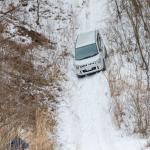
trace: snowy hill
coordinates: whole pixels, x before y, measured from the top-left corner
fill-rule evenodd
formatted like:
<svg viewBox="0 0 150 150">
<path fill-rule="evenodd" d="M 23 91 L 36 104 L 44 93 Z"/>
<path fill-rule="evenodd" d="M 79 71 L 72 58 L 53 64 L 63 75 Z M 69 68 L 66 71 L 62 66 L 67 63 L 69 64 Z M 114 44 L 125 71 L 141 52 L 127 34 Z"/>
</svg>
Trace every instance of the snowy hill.
<svg viewBox="0 0 150 150">
<path fill-rule="evenodd" d="M 140 0 L 0 0 L 0 101 L 0 150 L 12 149 L 14 147 L 23 147 L 24 142 L 29 150 L 129 150 L 146 150 L 150 149 L 150 91 L 150 37 L 149 8 L 150 4 L 148 0 L 144 1 Z M 106 71 L 93 74 L 80 79 L 76 75 L 72 56 L 77 35 L 82 32 L 89 31 L 99 29 L 108 52 L 108 57 L 106 60 Z M 16 139 L 23 142 L 15 143 Z"/>
<path fill-rule="evenodd" d="M 58 150 L 113 150 L 111 149 L 120 150 L 141 150 L 145 141 L 136 137 L 128 137 L 125 132 L 118 131 L 113 123 L 111 111 L 111 95 L 109 86 L 108 73 L 107 68 L 105 73 L 101 72 L 81 79 L 77 79 L 75 75 L 72 59 L 71 61 L 71 65 L 69 65 L 69 71 L 68 75 L 70 80 L 69 79 L 69 84 L 66 85 L 66 90 L 67 90 L 64 102 L 60 105 L 59 114 L 58 139 L 59 145 Z M 105 21 L 109 18 L 107 1 L 90 0 L 88 1 L 80 1 L 79 6 L 74 8 L 76 14 L 77 22 L 77 28 L 76 35 L 81 32 L 85 32 L 90 30 L 101 29 L 102 33 L 107 25 Z M 109 64 L 109 60 L 107 60 L 107 66 L 110 70 Z"/>
</svg>

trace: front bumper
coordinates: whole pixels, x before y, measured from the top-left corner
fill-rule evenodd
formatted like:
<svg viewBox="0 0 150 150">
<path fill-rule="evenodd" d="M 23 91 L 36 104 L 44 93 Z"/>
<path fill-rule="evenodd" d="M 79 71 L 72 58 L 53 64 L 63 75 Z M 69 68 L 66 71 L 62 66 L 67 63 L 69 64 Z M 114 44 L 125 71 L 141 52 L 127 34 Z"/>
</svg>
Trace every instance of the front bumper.
<svg viewBox="0 0 150 150">
<path fill-rule="evenodd" d="M 85 67 L 85 68 L 76 69 L 76 74 L 80 76 L 89 74 L 99 71 L 103 69 L 103 65 L 93 65 L 95 66 L 91 66 L 88 68 Z"/>
</svg>

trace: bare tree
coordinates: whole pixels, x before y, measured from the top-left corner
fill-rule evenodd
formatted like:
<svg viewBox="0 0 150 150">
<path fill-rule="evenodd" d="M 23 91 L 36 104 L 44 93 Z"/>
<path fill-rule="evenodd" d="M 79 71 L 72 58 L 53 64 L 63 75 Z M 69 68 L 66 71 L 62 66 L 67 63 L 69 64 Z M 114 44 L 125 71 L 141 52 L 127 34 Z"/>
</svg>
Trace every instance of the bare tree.
<svg viewBox="0 0 150 150">
<path fill-rule="evenodd" d="M 113 12 L 112 17 L 109 28 L 110 34 L 108 34 L 108 38 L 110 42 L 111 48 L 114 53 L 112 53 L 123 61 L 117 61 L 114 68 L 110 68 L 110 87 L 113 94 L 114 94 L 114 89 L 118 89 L 117 87 L 121 84 L 119 95 L 112 95 L 113 99 L 114 106 L 122 106 L 121 108 L 125 115 L 122 117 L 120 113 L 116 113 L 116 107 L 114 107 L 114 113 L 118 115 L 116 118 L 123 118 L 121 123 L 128 124 L 128 128 L 134 126 L 136 133 L 140 133 L 144 135 L 149 135 L 150 117 L 149 113 L 150 105 L 150 50 L 149 52 L 150 46 L 149 44 L 150 40 L 150 34 L 149 9 L 150 5 L 149 1 L 135 0 L 112 0 L 110 2 L 112 14 Z M 122 73 L 117 75 L 113 72 L 119 72 L 120 68 L 125 69 L 124 65 L 128 65 L 127 64 L 131 65 L 132 69 L 128 67 L 128 75 Z M 130 116 L 133 119 L 128 120 Z M 113 76 L 114 78 L 113 83 L 112 80 Z M 125 93 L 129 93 L 126 96 Z M 125 100 L 122 99 L 125 97 Z M 126 101 L 126 103 L 123 102 Z"/>
</svg>

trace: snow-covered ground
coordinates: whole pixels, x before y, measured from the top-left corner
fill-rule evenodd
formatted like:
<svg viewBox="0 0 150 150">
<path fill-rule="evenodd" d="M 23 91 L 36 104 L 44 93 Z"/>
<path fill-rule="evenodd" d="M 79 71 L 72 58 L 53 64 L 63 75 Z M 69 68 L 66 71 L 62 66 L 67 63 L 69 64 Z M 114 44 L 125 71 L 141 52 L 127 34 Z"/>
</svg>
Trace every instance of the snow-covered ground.
<svg viewBox="0 0 150 150">
<path fill-rule="evenodd" d="M 104 23 L 108 16 L 107 9 L 107 0 L 86 0 L 82 7 L 84 8 L 81 11 L 80 8 L 76 10 L 75 9 L 75 14 L 76 13 L 78 18 L 79 30 L 78 32 L 84 32 L 89 31 L 95 29 L 101 29 L 105 27 L 105 23 Z"/>
<path fill-rule="evenodd" d="M 58 110 L 59 115 L 58 130 L 58 141 L 59 145 L 57 149 L 60 150 L 113 150 L 111 149 L 118 150 L 141 150 L 142 145 L 143 141 L 136 138 L 130 137 L 126 137 L 116 130 L 112 123 L 110 111 L 110 103 L 111 99 L 110 95 L 109 86 L 107 80 L 107 72 L 102 72 L 79 79 L 75 76 L 72 60 L 70 60 L 68 75 L 69 80 L 65 87 L 67 91 L 64 100 L 60 105 L 59 112 Z M 107 15 L 106 10 L 107 9 L 105 0 L 89 0 L 89 3 L 84 6 L 83 10 L 76 13 L 78 22 L 79 28 L 78 32 L 86 31 L 104 27 L 104 23 L 103 22 Z M 77 8 L 78 11 L 81 8 Z"/>
<path fill-rule="evenodd" d="M 68 84 L 68 93 L 71 92 L 68 97 L 62 105 L 60 110 L 61 126 L 59 126 L 59 141 L 62 145 L 57 149 L 62 150 L 113 150 L 111 149 L 120 150 L 140 150 L 141 146 L 138 139 L 127 138 L 123 138 L 114 128 L 112 124 L 111 117 L 109 110 L 110 95 L 109 91 L 109 87 L 104 73 L 100 73 L 92 75 L 82 79 L 77 79 L 72 72 L 70 75 L 72 79 L 72 83 Z"/>
</svg>

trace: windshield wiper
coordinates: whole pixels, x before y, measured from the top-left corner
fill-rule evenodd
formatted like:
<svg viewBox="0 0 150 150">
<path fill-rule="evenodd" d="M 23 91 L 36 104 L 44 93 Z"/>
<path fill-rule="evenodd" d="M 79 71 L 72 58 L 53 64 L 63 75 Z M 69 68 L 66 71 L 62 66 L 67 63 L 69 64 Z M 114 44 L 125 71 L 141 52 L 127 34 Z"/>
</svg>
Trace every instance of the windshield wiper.
<svg viewBox="0 0 150 150">
<path fill-rule="evenodd" d="M 99 53 L 96 53 L 96 54 L 85 57 L 80 59 L 75 59 L 77 60 L 81 60 L 89 58 L 97 55 Z"/>
<path fill-rule="evenodd" d="M 92 57 L 97 55 L 98 53 L 94 54 L 83 58 L 84 59 Z"/>
</svg>

